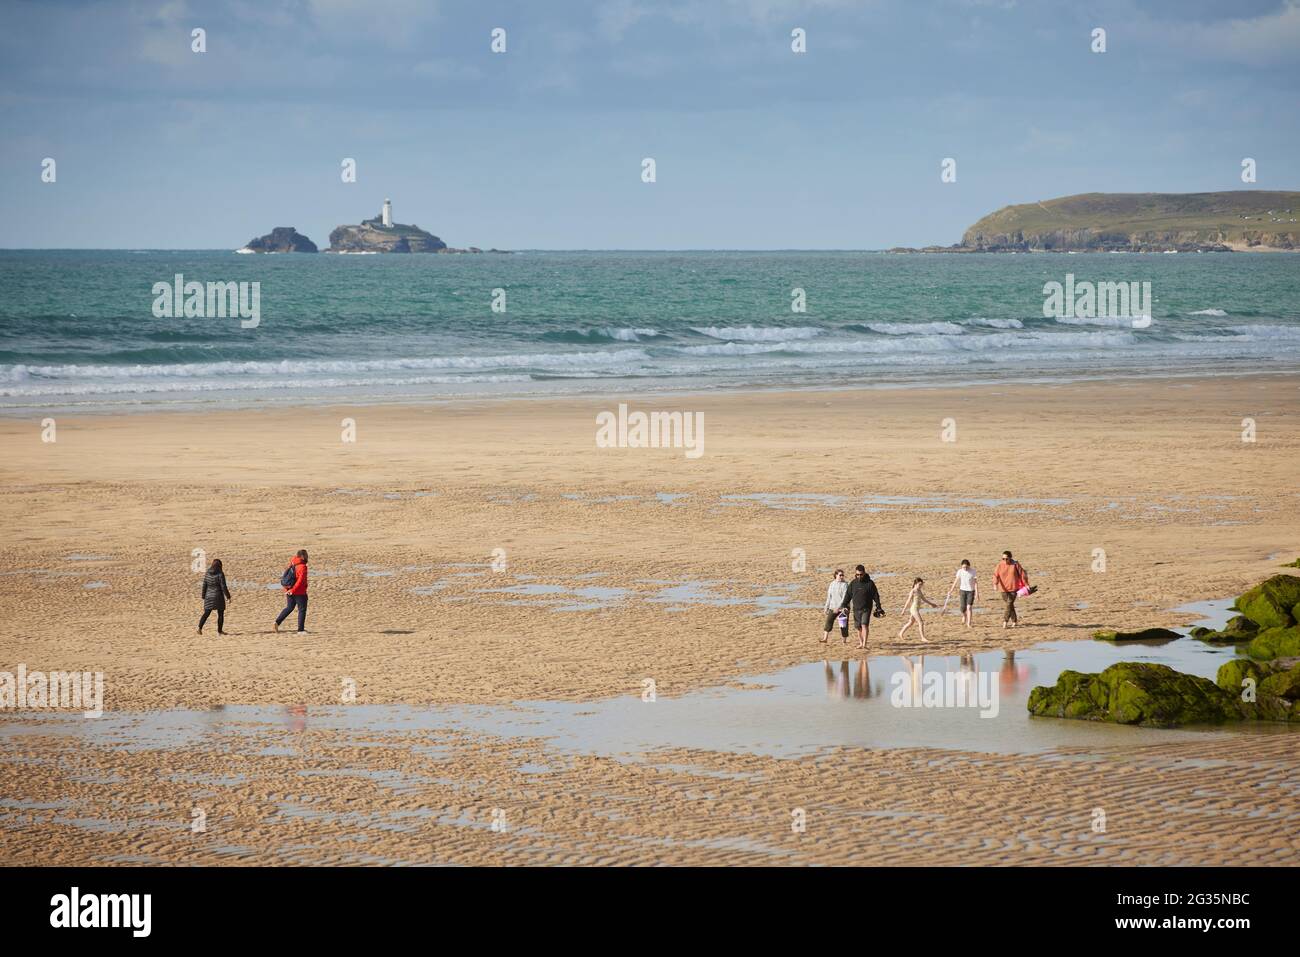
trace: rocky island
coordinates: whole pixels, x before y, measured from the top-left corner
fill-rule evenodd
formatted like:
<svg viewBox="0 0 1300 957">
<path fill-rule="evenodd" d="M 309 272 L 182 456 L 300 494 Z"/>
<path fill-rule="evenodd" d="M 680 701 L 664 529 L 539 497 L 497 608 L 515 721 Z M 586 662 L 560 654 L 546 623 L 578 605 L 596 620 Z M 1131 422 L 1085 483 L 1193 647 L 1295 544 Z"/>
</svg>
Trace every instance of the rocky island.
<svg viewBox="0 0 1300 957">
<path fill-rule="evenodd" d="M 400 253 L 482 253 L 480 248 L 457 249 L 448 246 L 443 240 L 413 224 L 400 224 L 393 221 L 391 200 L 385 199 L 381 213 L 372 219 L 364 220 L 359 225 L 339 225 L 330 234 L 330 245 L 326 252 L 340 254 Z M 490 252 L 501 252 L 493 248 Z"/>
<path fill-rule="evenodd" d="M 275 227 L 269 234 L 251 240 L 237 252 L 244 253 L 290 253 L 294 252 L 317 253 L 318 249 L 314 242 L 296 231 L 293 226 L 287 227 Z"/>
<path fill-rule="evenodd" d="M 1121 194 L 1091 193 L 1005 207 L 980 219 L 965 232 L 960 243 L 951 246 L 897 247 L 889 252 L 1152 252 L 1300 251 L 1300 192 L 1238 190 L 1221 192 L 1178 194 L 1152 193 Z"/>
</svg>

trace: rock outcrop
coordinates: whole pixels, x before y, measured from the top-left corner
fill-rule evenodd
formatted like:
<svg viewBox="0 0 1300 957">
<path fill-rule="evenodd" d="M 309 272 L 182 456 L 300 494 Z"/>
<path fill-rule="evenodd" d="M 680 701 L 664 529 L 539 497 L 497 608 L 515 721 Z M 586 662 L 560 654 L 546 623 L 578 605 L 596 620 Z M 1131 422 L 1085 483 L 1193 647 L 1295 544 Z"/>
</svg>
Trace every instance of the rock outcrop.
<svg viewBox="0 0 1300 957">
<path fill-rule="evenodd" d="M 1036 686 L 1029 696 L 1028 709 L 1032 715 L 1068 718 L 1155 727 L 1174 727 L 1187 724 L 1213 724 L 1239 720 L 1300 721 L 1300 665 L 1263 664 L 1245 659 L 1234 659 L 1221 666 L 1214 682 L 1158 664 L 1130 662 L 1119 662 L 1098 674 L 1063 671 L 1054 686 Z"/>
<path fill-rule="evenodd" d="M 1219 630 L 1202 627 L 1191 628 L 1190 637 L 1206 642 L 1228 644 L 1246 644 L 1245 652 L 1253 658 L 1264 660 L 1300 656 L 1300 576 L 1280 573 L 1246 591 L 1234 601 L 1232 608 L 1239 612 Z M 1178 633 L 1162 628 L 1151 628 L 1138 631 L 1099 630 L 1093 634 L 1093 639 L 1114 642 L 1135 642 L 1158 643 L 1180 637 Z"/>
<path fill-rule="evenodd" d="M 1161 727 L 1240 720 L 1300 721 L 1300 577 L 1280 573 L 1251 588 L 1235 600 L 1233 608 L 1239 612 L 1219 632 L 1206 628 L 1192 628 L 1191 636 L 1208 642 L 1245 643 L 1248 658 L 1234 658 L 1220 667 L 1214 682 L 1157 664 L 1120 662 L 1097 674 L 1063 671 L 1053 687 L 1039 686 L 1032 690 L 1027 707 L 1031 714 Z M 1097 631 L 1093 638 L 1110 641 L 1157 642 L 1179 637 L 1176 632 L 1155 628 L 1136 632 Z"/>
<path fill-rule="evenodd" d="M 1244 593 L 1236 600 L 1233 607 L 1245 617 L 1263 629 L 1274 628 L 1285 628 L 1296 624 L 1300 614 L 1300 577 L 1279 573 Z"/>
<path fill-rule="evenodd" d="M 1178 639 L 1182 637 L 1179 633 L 1163 628 L 1149 628 L 1140 631 L 1132 632 L 1123 632 L 1111 630 L 1103 630 L 1093 633 L 1093 639 L 1113 642 L 1130 642 L 1159 643 Z"/>
<path fill-rule="evenodd" d="M 364 223 L 358 226 L 337 226 L 329 235 L 329 248 L 325 252 L 442 252 L 448 245 L 432 233 L 427 233 L 418 226 L 395 225 L 391 226 L 375 226 Z"/>
<path fill-rule="evenodd" d="M 1261 660 L 1267 660 L 1300 655 L 1300 625 L 1287 626 L 1260 630 L 1246 647 L 1246 653 L 1252 657 Z"/>
<path fill-rule="evenodd" d="M 1245 650 L 1251 658 L 1266 660 L 1300 655 L 1300 577 L 1282 574 L 1274 576 L 1242 594 L 1233 605 L 1255 629 Z"/>
<path fill-rule="evenodd" d="M 413 225 L 395 223 L 385 227 L 377 217 L 357 225 L 340 225 L 330 233 L 330 246 L 326 251 L 332 253 L 436 253 L 447 249 L 447 244 L 438 237 Z"/>
<path fill-rule="evenodd" d="M 1191 629 L 1190 636 L 1196 639 L 1212 643 L 1243 643 L 1252 639 L 1259 630 L 1259 626 L 1243 616 L 1239 615 L 1230 619 L 1222 630 L 1216 631 L 1210 628 L 1200 627 Z"/>
<path fill-rule="evenodd" d="M 296 231 L 293 226 L 287 227 L 276 227 L 267 235 L 253 239 L 240 250 L 258 253 L 286 253 L 290 252 L 317 253 L 318 249 L 314 242 Z"/>
</svg>

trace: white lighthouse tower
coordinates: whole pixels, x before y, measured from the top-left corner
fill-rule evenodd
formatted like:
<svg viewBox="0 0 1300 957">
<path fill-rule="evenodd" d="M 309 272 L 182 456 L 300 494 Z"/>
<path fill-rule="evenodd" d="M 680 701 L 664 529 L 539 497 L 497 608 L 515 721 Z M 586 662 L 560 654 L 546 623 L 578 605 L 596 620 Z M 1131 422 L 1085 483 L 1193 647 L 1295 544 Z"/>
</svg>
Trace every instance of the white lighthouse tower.
<svg viewBox="0 0 1300 957">
<path fill-rule="evenodd" d="M 382 225 L 385 227 L 392 227 L 393 223 L 392 214 L 392 207 L 391 200 L 386 197 L 382 209 Z"/>
</svg>

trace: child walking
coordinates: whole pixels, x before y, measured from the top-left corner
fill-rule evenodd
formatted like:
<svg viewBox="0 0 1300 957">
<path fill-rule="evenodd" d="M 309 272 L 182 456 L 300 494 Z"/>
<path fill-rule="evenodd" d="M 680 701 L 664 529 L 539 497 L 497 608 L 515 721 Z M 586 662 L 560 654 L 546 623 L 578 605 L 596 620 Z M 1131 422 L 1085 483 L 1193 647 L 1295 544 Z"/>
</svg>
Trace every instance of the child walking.
<svg viewBox="0 0 1300 957">
<path fill-rule="evenodd" d="M 973 611 L 978 595 L 978 585 L 977 576 L 968 560 L 963 559 L 947 592 L 944 603 L 945 608 L 954 590 L 958 590 L 960 597 L 960 610 L 966 627 L 971 629 Z"/>
<path fill-rule="evenodd" d="M 921 640 L 928 643 L 928 639 L 925 634 L 924 625 L 921 617 L 920 606 L 922 602 L 936 608 L 940 606 L 924 595 L 922 587 L 924 580 L 918 577 L 914 581 L 906 603 L 908 619 L 902 627 L 898 636 L 900 640 L 914 622 L 917 626 Z"/>
</svg>

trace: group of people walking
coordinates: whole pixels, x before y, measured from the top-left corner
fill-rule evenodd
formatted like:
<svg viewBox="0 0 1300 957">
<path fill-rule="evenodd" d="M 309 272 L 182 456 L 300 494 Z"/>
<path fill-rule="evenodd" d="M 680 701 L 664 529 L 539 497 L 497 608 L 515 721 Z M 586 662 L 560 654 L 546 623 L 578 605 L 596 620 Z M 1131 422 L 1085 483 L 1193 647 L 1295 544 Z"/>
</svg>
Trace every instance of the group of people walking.
<svg viewBox="0 0 1300 957">
<path fill-rule="evenodd" d="M 846 581 L 844 570 L 836 569 L 828 588 L 823 610 L 825 615 L 822 643 L 827 643 L 834 627 L 839 626 L 844 644 L 848 639 L 850 610 L 858 637 L 857 649 L 866 649 L 872 619 L 886 616 L 878 588 L 863 565 L 858 564 L 852 581 Z M 1036 586 L 1031 586 L 1026 572 L 1010 551 L 1004 551 L 994 573 L 994 582 L 1004 602 L 1003 628 L 1015 628 L 1019 622 L 1015 606 L 1016 599 L 1037 592 Z M 962 559 L 941 607 L 945 610 L 955 590 L 958 594 L 962 619 L 967 628 L 973 627 L 973 614 L 979 593 L 978 577 L 969 560 Z M 929 642 L 921 615 L 921 605 L 941 608 L 924 593 L 924 578 L 916 577 L 913 582 L 904 606 L 907 618 L 898 634 L 900 640 L 914 625 L 922 642 Z"/>
<path fill-rule="evenodd" d="M 280 584 L 286 595 L 287 603 L 274 622 L 272 629 L 278 633 L 281 624 L 293 611 L 297 611 L 297 631 L 304 632 L 308 601 L 308 551 L 301 548 L 291 559 L 280 580 Z M 213 611 L 217 614 L 217 630 L 219 635 L 224 635 L 224 615 L 227 604 L 232 598 L 220 559 L 214 559 L 210 564 L 202 581 L 201 594 L 204 609 L 198 623 L 198 634 L 202 635 L 204 627 Z"/>
<path fill-rule="evenodd" d="M 858 564 L 852 581 L 846 581 L 844 570 L 836 569 L 828 588 L 823 610 L 825 614 L 822 643 L 827 643 L 834 627 L 838 624 L 844 643 L 848 640 L 850 611 L 858 638 L 857 649 L 866 649 L 872 619 L 885 617 L 879 589 L 863 564 Z M 273 623 L 276 633 L 285 619 L 296 610 L 298 631 L 304 632 L 308 602 L 308 551 L 301 548 L 290 560 L 280 580 L 288 602 Z M 1004 551 L 994 574 L 994 581 L 1004 603 L 1003 629 L 1016 627 L 1019 621 L 1015 605 L 1016 599 L 1036 592 L 1036 586 L 1030 586 L 1027 573 L 1010 551 Z M 224 635 L 224 613 L 232 598 L 220 559 L 214 559 L 209 565 L 201 585 L 203 612 L 197 625 L 200 636 L 212 612 L 216 612 L 218 634 Z M 979 593 L 978 577 L 969 560 L 962 559 L 942 604 L 945 610 L 954 592 L 959 594 L 959 608 L 966 628 L 973 627 L 973 614 Z M 924 578 L 916 577 L 913 581 L 904 606 L 907 618 L 898 634 L 900 640 L 914 625 L 922 642 L 928 642 L 920 606 L 941 607 L 924 593 Z"/>
</svg>

